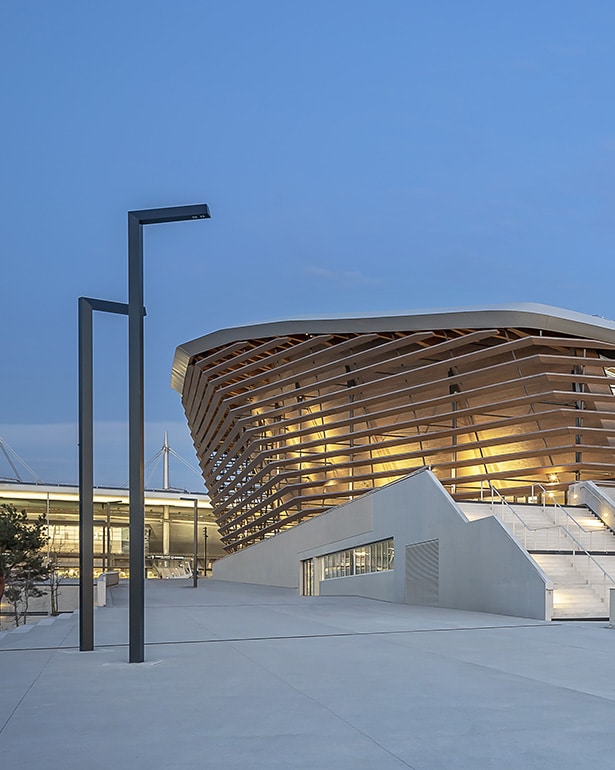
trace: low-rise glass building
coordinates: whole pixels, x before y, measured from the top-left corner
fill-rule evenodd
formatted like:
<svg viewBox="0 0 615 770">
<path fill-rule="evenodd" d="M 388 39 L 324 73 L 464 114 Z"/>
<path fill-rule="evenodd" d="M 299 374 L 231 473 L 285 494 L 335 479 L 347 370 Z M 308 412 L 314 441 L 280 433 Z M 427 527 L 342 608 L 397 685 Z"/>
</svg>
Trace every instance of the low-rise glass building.
<svg viewBox="0 0 615 770">
<path fill-rule="evenodd" d="M 198 541 L 199 569 L 202 575 L 223 552 L 208 495 L 167 490 L 145 490 L 145 547 L 148 576 L 173 577 L 185 574 L 190 565 L 194 551 L 194 499 L 198 500 Z M 21 483 L 0 481 L 0 503 L 14 504 L 19 510 L 25 509 L 31 517 L 44 516 L 48 522 L 49 550 L 56 554 L 61 568 L 67 575 L 77 577 L 79 562 L 79 490 L 76 486 Z M 94 554 L 95 574 L 108 569 L 118 569 L 122 575 L 128 575 L 129 551 L 129 513 L 128 490 L 121 488 L 98 488 L 94 489 Z"/>
</svg>

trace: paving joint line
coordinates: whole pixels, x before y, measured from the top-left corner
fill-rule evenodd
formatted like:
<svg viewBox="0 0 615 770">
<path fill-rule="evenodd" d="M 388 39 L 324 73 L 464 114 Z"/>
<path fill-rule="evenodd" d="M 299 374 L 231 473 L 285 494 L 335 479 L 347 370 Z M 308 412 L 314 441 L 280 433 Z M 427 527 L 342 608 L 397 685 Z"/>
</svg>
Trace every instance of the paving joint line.
<svg viewBox="0 0 615 770">
<path fill-rule="evenodd" d="M 49 655 L 46 661 L 35 678 L 27 688 L 13 709 L 0 729 L 0 735 L 2 734 L 9 724 L 24 700 L 38 681 L 49 664 L 53 656 L 54 655 Z M 56 652 L 64 648 L 57 647 L 52 648 L 47 648 L 48 651 Z M 68 629 L 64 638 L 65 640 L 72 629 Z"/>
<path fill-rule="evenodd" d="M 539 624 L 533 623 L 489 626 L 446 628 L 407 629 L 387 631 L 357 631 L 314 634 L 280 635 L 249 637 L 238 637 L 203 639 L 173 640 L 164 640 L 144 643 L 146 647 L 170 645 L 183 645 L 250 642 L 269 641 L 281 641 L 299 639 L 315 639 L 342 638 L 362 636 L 383 636 L 408 634 L 482 631 L 505 629 L 530 628 L 545 628 L 558 627 L 559 623 Z M 57 650 L 69 650 L 78 649 L 78 645 L 68 645 L 66 646 L 15 648 L 0 648 L 0 652 L 23 652 Z M 94 648 L 117 648 L 130 646 L 126 641 L 118 643 L 110 643 L 96 644 Z"/>
<path fill-rule="evenodd" d="M 355 732 L 362 736 L 382 750 L 384 752 L 398 761 L 409 770 L 418 770 L 415 766 L 410 764 L 363 730 L 325 704 L 306 692 L 300 689 L 284 678 L 276 671 L 268 667 L 258 660 L 249 655 L 245 650 L 235 650 L 241 655 L 255 665 L 274 677 L 285 686 L 289 688 L 303 698 L 305 698 L 326 711 L 334 718 L 345 724 Z"/>
</svg>

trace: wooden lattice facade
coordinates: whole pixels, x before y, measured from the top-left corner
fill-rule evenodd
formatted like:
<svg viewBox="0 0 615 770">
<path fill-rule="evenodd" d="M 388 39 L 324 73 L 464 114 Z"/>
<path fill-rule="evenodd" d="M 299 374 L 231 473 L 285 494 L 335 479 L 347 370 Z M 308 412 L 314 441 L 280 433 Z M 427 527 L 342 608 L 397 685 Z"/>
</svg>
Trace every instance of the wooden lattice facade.
<svg viewBox="0 0 615 770">
<path fill-rule="evenodd" d="M 615 473 L 613 446 L 615 438 L 615 325 L 587 317 L 585 323 L 543 313 L 511 310 L 504 312 L 484 311 L 418 316 L 393 319 L 278 323 L 215 333 L 178 349 L 174 385 L 180 389 L 190 429 L 225 547 L 231 552 L 283 530 L 366 491 L 400 478 L 416 467 L 429 466 L 457 499 L 478 497 L 482 485 L 490 482 L 510 495 L 528 498 L 532 483 L 539 483 L 556 492 L 576 480 L 612 478 Z"/>
</svg>

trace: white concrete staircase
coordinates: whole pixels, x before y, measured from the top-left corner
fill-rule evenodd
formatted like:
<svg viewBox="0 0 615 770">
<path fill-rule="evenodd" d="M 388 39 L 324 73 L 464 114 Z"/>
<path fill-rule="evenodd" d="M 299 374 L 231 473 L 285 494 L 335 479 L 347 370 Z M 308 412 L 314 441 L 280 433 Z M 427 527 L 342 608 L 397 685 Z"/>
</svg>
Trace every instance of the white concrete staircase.
<svg viewBox="0 0 615 770">
<path fill-rule="evenodd" d="M 531 554 L 534 559 L 553 583 L 553 619 L 575 619 L 604 618 L 608 617 L 608 591 L 604 590 L 602 581 L 598 574 L 593 575 L 593 582 L 588 583 L 587 570 L 587 557 L 562 554 Z"/>
<path fill-rule="evenodd" d="M 492 515 L 500 519 L 522 547 L 524 547 L 553 583 L 553 619 L 571 619 L 608 618 L 608 589 L 615 584 L 605 576 L 603 569 L 615 579 L 615 535 L 586 507 L 567 507 L 504 503 L 495 502 L 465 502 L 458 504 L 470 520 Z"/>
</svg>

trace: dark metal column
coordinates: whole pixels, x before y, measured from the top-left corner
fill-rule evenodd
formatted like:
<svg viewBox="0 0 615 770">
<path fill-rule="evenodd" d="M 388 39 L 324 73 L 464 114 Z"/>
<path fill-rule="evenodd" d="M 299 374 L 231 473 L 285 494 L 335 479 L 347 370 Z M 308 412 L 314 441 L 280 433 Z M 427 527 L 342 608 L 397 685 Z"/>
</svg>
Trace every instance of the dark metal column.
<svg viewBox="0 0 615 770">
<path fill-rule="evenodd" d="M 193 587 L 198 587 L 198 499 L 194 499 L 194 504 L 193 538 Z"/>
<path fill-rule="evenodd" d="M 144 423 L 143 282 L 143 225 L 211 218 L 207 204 L 190 205 L 128 212 L 129 344 L 129 470 L 130 534 L 129 639 L 129 662 L 144 662 L 144 606 L 145 570 L 144 535 Z"/>
<path fill-rule="evenodd" d="M 79 624 L 80 651 L 91 651 L 94 647 L 94 622 L 93 555 L 93 340 L 93 310 L 117 314 L 128 314 L 128 308 L 126 304 L 83 297 L 78 299 L 79 317 L 79 535 L 80 539 L 79 558 L 80 573 L 79 594 L 80 607 Z"/>
<path fill-rule="evenodd" d="M 128 252 L 129 360 L 129 537 L 129 566 L 130 570 L 129 591 L 129 662 L 144 662 L 144 657 L 144 450 L 144 405 L 143 382 L 144 359 L 143 346 L 143 225 L 131 211 L 128 215 Z"/>
<path fill-rule="evenodd" d="M 105 505 L 106 521 L 104 551 L 104 571 L 107 572 L 111 570 L 111 556 L 110 558 L 111 549 L 110 516 L 110 509 L 111 505 L 108 501 Z"/>
<path fill-rule="evenodd" d="M 92 339 L 92 307 L 86 298 L 81 297 L 78 301 L 79 315 L 79 536 L 80 540 L 79 561 L 79 645 L 81 651 L 92 651 L 94 647 L 93 603 L 94 599 L 93 582 L 93 362 Z"/>
<path fill-rule="evenodd" d="M 92 309 L 129 315 L 129 482 L 130 550 L 129 557 L 130 573 L 129 596 L 129 662 L 144 662 L 144 597 L 145 575 L 144 520 L 144 408 L 143 319 L 145 312 L 143 305 L 143 225 L 179 221 L 210 219 L 208 204 L 190 205 L 128 212 L 128 288 L 129 300 L 128 305 L 80 297 L 79 361 L 79 374 L 80 500 L 80 533 L 81 537 L 80 562 L 84 595 L 80 595 L 82 613 L 80 631 L 81 649 L 93 649 L 93 410 L 92 385 Z M 92 575 L 89 581 L 83 579 L 84 574 Z"/>
<path fill-rule="evenodd" d="M 207 549 L 208 533 L 206 525 L 203 529 L 204 533 L 204 576 L 207 577 L 208 565 L 208 547 Z"/>
</svg>

